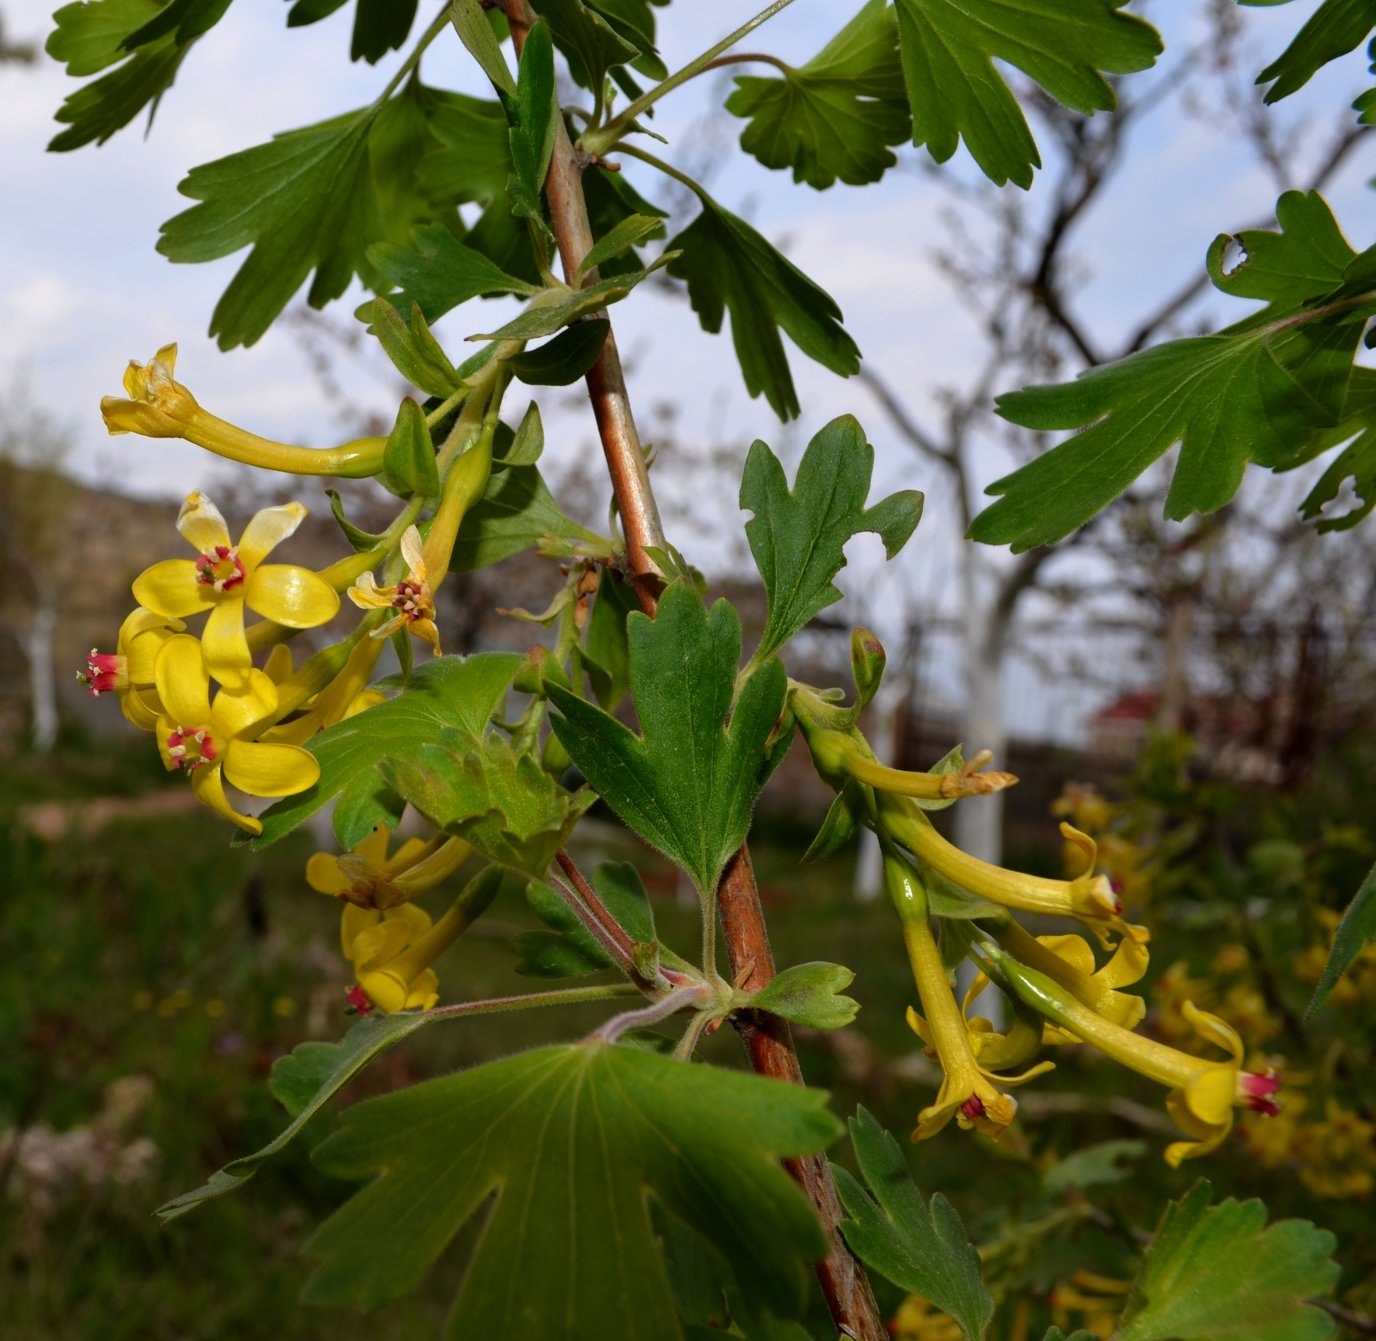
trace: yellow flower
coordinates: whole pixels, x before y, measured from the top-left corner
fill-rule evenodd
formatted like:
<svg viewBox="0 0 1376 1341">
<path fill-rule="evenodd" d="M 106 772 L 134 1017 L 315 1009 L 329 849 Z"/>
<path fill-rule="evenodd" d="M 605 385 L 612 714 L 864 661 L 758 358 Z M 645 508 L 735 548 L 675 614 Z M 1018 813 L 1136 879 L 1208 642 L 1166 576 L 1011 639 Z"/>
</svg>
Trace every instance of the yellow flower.
<svg viewBox="0 0 1376 1341">
<path fill-rule="evenodd" d="M 164 617 L 175 618 L 211 611 L 201 638 L 208 673 L 228 688 L 244 690 L 253 664 L 244 629 L 245 606 L 280 625 L 299 630 L 325 624 L 339 611 L 339 597 L 329 584 L 309 569 L 293 565 L 265 564 L 261 561 L 274 547 L 296 531 L 307 510 L 298 502 L 260 510 L 250 521 L 237 545 L 232 543 L 224 517 L 206 495 L 198 491 L 188 495 L 178 517 L 177 528 L 199 553 L 197 560 L 166 560 L 146 569 L 134 582 L 133 591 L 139 602 Z"/>
<path fill-rule="evenodd" d="M 298 715 L 266 730 L 261 739 L 300 745 L 320 731 L 384 700 L 382 693 L 366 688 L 382 648 L 381 643 L 363 638 L 352 649 L 342 670 L 322 689 L 304 701 L 304 708 Z M 278 684 L 285 701 L 292 694 L 297 677 L 292 674 L 290 653 L 284 645 L 277 645 L 265 668 Z M 304 677 L 307 667 L 303 667 L 300 675 Z"/>
<path fill-rule="evenodd" d="M 839 790 L 849 778 L 889 794 L 932 800 L 946 800 L 988 794 L 1015 784 L 1019 780 L 1009 772 L 982 772 L 993 759 L 992 751 L 982 749 L 955 772 L 929 773 L 895 769 L 879 763 L 860 734 L 820 725 L 811 715 L 806 699 L 794 695 L 795 716 L 803 731 L 819 774 Z"/>
<path fill-rule="evenodd" d="M 925 814 L 909 800 L 881 792 L 877 794 L 881 825 L 920 860 L 963 889 L 1006 907 L 1079 919 L 1106 945 L 1110 930 L 1143 943 L 1150 938 L 1146 929 L 1126 923 L 1122 917 L 1123 907 L 1105 876 L 1088 873 L 1068 882 L 1010 871 L 966 854 L 939 834 Z M 1061 834 L 1087 851 L 1091 873 L 1096 849 L 1093 840 L 1067 823 L 1061 823 Z"/>
<path fill-rule="evenodd" d="M 1128 1030 L 1139 1024 L 1146 1012 L 1145 999 L 1115 989 L 1140 981 L 1148 968 L 1149 954 L 1146 944 L 1131 937 L 1124 937 L 1107 963 L 1097 970 L 1093 950 L 1083 937 L 1072 935 L 1032 936 L 1011 917 L 989 928 L 1003 947 L 1019 961 L 1043 973 L 1072 992 L 1078 1000 L 1108 1020 Z M 1075 1042 L 1063 1032 L 1048 1026 L 1046 1042 Z"/>
<path fill-rule="evenodd" d="M 157 726 L 159 748 L 166 768 L 187 771 L 197 799 L 252 834 L 261 833 L 260 821 L 235 811 L 225 796 L 224 781 L 253 796 L 280 797 L 303 791 L 317 782 L 320 767 L 314 756 L 298 746 L 257 741 L 246 737 L 277 710 L 277 690 L 262 671 L 251 670 L 245 691 L 237 692 L 221 687 L 212 704 L 200 645 L 194 637 L 182 634 L 169 639 L 158 654 L 155 669 L 155 683 L 162 710 Z"/>
<path fill-rule="evenodd" d="M 297 474 L 330 475 L 359 478 L 375 474 L 381 469 L 386 439 L 379 437 L 362 438 L 333 449 L 314 450 L 263 439 L 206 412 L 187 389 L 173 378 L 178 348 L 175 343 L 163 346 L 146 366 L 131 360 L 122 381 L 129 400 L 104 396 L 99 406 L 109 434 L 137 433 L 145 436 L 183 438 L 225 458 L 260 468 Z"/>
<path fill-rule="evenodd" d="M 360 608 L 395 608 L 399 613 L 383 626 L 372 631 L 372 638 L 381 639 L 404 627 L 430 645 L 434 654 L 440 654 L 440 642 L 435 620 L 435 607 L 419 532 L 413 525 L 404 532 L 401 542 L 401 552 L 408 566 L 408 575 L 394 586 L 379 587 L 372 572 L 364 572 L 357 584 L 349 588 L 348 596 Z"/>
<path fill-rule="evenodd" d="M 379 826 L 349 853 L 337 855 L 318 852 L 307 862 L 306 877 L 312 888 L 367 909 L 386 910 L 411 899 L 441 883 L 471 856 L 474 849 L 460 838 L 451 838 L 441 844 L 438 836 L 429 840 L 409 838 L 389 857 L 388 852 L 390 832 L 386 826 Z"/>
<path fill-rule="evenodd" d="M 1054 980 L 1021 963 L 987 943 L 982 950 L 998 967 L 1001 979 L 1024 1001 L 1067 1032 L 1092 1045 L 1116 1061 L 1168 1087 L 1166 1106 L 1171 1116 L 1193 1140 L 1170 1144 L 1164 1156 L 1174 1168 L 1184 1159 L 1202 1156 L 1217 1148 L 1232 1129 L 1234 1105 L 1269 1114 L 1278 1111 L 1272 1099 L 1280 1085 L 1273 1075 L 1260 1075 L 1242 1070 L 1244 1050 L 1237 1032 L 1224 1021 L 1185 1002 L 1181 1010 L 1197 1032 L 1230 1055 L 1225 1062 L 1196 1057 L 1141 1036 L 1109 1021 L 1081 1002 Z"/>
<path fill-rule="evenodd" d="M 151 731 L 156 728 L 160 707 L 154 687 L 154 670 L 157 654 L 168 639 L 186 628 L 182 620 L 165 618 L 139 606 L 123 622 L 119 630 L 116 654 L 103 654 L 93 647 L 87 658 L 87 669 L 76 676 L 94 698 L 108 692 L 115 692 L 126 719 L 140 729 Z"/>
<path fill-rule="evenodd" d="M 963 1129 L 975 1128 L 997 1138 L 1016 1115 L 1016 1102 L 997 1086 L 1021 1084 L 1052 1068 L 1045 1062 L 1018 1076 L 994 1075 L 976 1057 L 962 1013 L 953 996 L 945 968 L 929 924 L 926 892 L 915 872 L 891 849 L 884 858 L 885 883 L 900 915 L 904 937 L 925 1020 L 921 1027 L 915 1012 L 908 1011 L 909 1024 L 935 1052 L 945 1075 L 935 1103 L 918 1113 L 914 1141 L 933 1137 L 954 1117 Z"/>
</svg>

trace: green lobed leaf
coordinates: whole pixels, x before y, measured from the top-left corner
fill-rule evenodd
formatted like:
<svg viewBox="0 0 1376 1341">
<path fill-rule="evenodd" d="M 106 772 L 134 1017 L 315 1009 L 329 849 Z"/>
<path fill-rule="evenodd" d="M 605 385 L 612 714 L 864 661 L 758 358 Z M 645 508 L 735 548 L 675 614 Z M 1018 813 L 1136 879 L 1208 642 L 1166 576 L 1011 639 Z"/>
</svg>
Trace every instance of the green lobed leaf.
<svg viewBox="0 0 1376 1341">
<path fill-rule="evenodd" d="M 1106 505 L 1174 444 L 1182 446 L 1164 510 L 1171 520 L 1217 509 L 1232 497 L 1249 460 L 1278 469 L 1302 460 L 1314 435 L 1340 422 L 1352 373 L 1352 359 L 1367 319 L 1376 311 L 1376 298 L 1331 315 L 1308 316 L 1360 262 L 1338 233 L 1327 205 L 1317 193 L 1286 192 L 1277 204 L 1281 236 L 1255 231 L 1239 235 L 1249 260 L 1229 275 L 1221 269 L 1223 238 L 1215 242 L 1209 263 L 1217 284 L 1227 291 L 1268 302 L 1264 310 L 1213 335 L 1174 340 L 1085 373 L 1072 384 L 1026 389 L 998 397 L 997 409 L 1009 421 L 1037 430 L 1080 428 L 1074 436 L 988 488 L 1003 497 L 977 516 L 970 530 L 971 538 L 1020 550 L 1060 540 Z"/>
<path fill-rule="evenodd" d="M 446 226 L 437 223 L 419 227 L 413 232 L 409 248 L 389 242 L 378 242 L 368 249 L 367 259 L 383 280 L 401 289 L 389 299 L 402 306 L 417 304 L 427 322 L 434 322 L 448 312 L 475 297 L 512 293 L 526 297 L 540 291 L 534 286 L 505 272 L 485 255 L 456 238 Z"/>
<path fill-rule="evenodd" d="M 828 962 L 812 962 L 789 967 L 779 973 L 763 988 L 750 996 L 749 1008 L 763 1010 L 796 1024 L 817 1029 L 835 1029 L 851 1024 L 860 1009 L 859 1002 L 840 993 L 854 980 L 854 972 L 846 967 Z"/>
<path fill-rule="evenodd" d="M 611 960 L 554 889 L 540 881 L 531 881 L 525 894 L 530 908 L 550 930 L 518 934 L 509 944 L 518 957 L 515 971 L 524 976 L 547 978 L 581 976 L 613 967 Z M 635 942 L 647 945 L 656 939 L 653 911 L 638 871 L 628 863 L 602 863 L 594 871 L 589 879 L 604 904 Z"/>
<path fill-rule="evenodd" d="M 913 1181 L 899 1144 L 864 1107 L 859 1107 L 849 1126 L 857 1162 L 869 1191 L 844 1169 L 833 1166 L 841 1201 L 849 1219 L 840 1226 L 848 1245 L 864 1263 L 901 1288 L 925 1299 L 957 1321 L 968 1341 L 982 1341 L 993 1312 L 993 1302 L 982 1281 L 979 1256 L 969 1241 L 957 1212 L 941 1194 L 934 1194 L 926 1205 Z"/>
<path fill-rule="evenodd" d="M 756 515 L 746 524 L 746 534 L 768 597 L 768 618 L 756 657 L 761 659 L 778 650 L 823 609 L 842 598 L 833 580 L 846 562 L 844 547 L 859 531 L 881 532 L 889 557 L 893 557 L 919 523 L 923 495 L 909 489 L 865 509 L 875 454 L 857 420 L 843 415 L 824 426 L 808 443 L 791 492 L 781 464 L 764 441 L 752 444 L 743 473 L 739 504 Z"/>
<path fill-rule="evenodd" d="M 558 714 L 550 722 L 556 735 L 586 779 L 632 829 L 690 873 L 702 897 L 711 896 L 726 862 L 746 838 L 755 799 L 772 764 L 765 750 L 783 705 L 787 677 L 776 659 L 765 660 L 744 685 L 733 707 L 732 700 L 740 654 L 740 620 L 729 603 L 721 599 L 708 610 L 692 586 L 680 581 L 666 588 L 654 620 L 636 611 L 627 618 L 631 685 L 642 734 L 638 735 L 605 712 L 553 684 L 547 689 Z"/>
<path fill-rule="evenodd" d="M 492 861 L 530 877 L 542 877 L 594 796 L 589 792 L 569 792 L 542 770 L 536 758 L 527 752 L 517 752 L 507 738 L 492 733 L 477 739 L 463 731 L 443 728 L 437 738 L 421 743 L 404 757 L 386 757 L 380 763 L 381 774 L 390 787 L 438 829 L 461 838 Z"/>
<path fill-rule="evenodd" d="M 1306 1010 L 1306 1018 L 1312 1016 L 1326 1000 L 1339 979 L 1366 945 L 1376 939 L 1376 864 L 1365 878 L 1343 916 L 1335 933 L 1332 949 L 1322 975 Z"/>
<path fill-rule="evenodd" d="M 435 658 L 415 669 L 405 692 L 324 730 L 306 744 L 320 763 L 320 778 L 312 788 L 274 803 L 262 816 L 263 831 L 252 843 L 257 850 L 279 840 L 336 797 L 334 830 L 343 848 L 352 848 L 379 824 L 396 825 L 404 806 L 375 768 L 382 760 L 409 760 L 444 727 L 455 728 L 474 740 L 482 736 L 493 713 L 500 709 L 510 682 L 522 660 L 518 654 L 487 652 L 465 657 L 447 656 Z"/>
<path fill-rule="evenodd" d="M 1331 1317 L 1307 1301 L 1330 1292 L 1340 1271 L 1331 1257 L 1335 1244 L 1334 1236 L 1301 1219 L 1283 1220 L 1267 1226 L 1267 1209 L 1259 1199 L 1240 1203 L 1232 1199 L 1210 1207 L 1211 1185 L 1202 1179 L 1179 1201 L 1168 1204 L 1124 1307 L 1116 1341 L 1321 1341 L 1333 1335 L 1337 1325 Z"/>
<path fill-rule="evenodd" d="M 898 160 L 888 147 L 908 140 L 912 123 L 904 88 L 894 12 L 886 0 L 869 0 L 854 17 L 812 60 L 778 78 L 740 77 L 725 105 L 727 111 L 751 121 L 741 136 L 741 147 L 770 169 L 792 168 L 794 180 L 825 190 L 838 179 L 851 186 L 877 181 Z"/>
<path fill-rule="evenodd" d="M 412 164 L 423 190 L 434 200 L 452 204 L 474 201 L 488 202 L 505 193 L 506 181 L 513 169 L 506 117 L 500 103 L 446 91 L 431 113 L 430 130 L 434 141 L 418 165 Z"/>
<path fill-rule="evenodd" d="M 374 65 L 390 51 L 402 46 L 410 32 L 418 5 L 418 0 L 357 0 L 350 55 L 354 62 L 362 59 Z"/>
<path fill-rule="evenodd" d="M 735 1263 L 749 1263 L 740 1286 L 778 1315 L 796 1315 L 804 1301 L 809 1265 L 826 1247 L 811 1205 L 775 1161 L 821 1149 L 839 1132 L 819 1093 L 750 1075 L 685 1064 L 630 1047 L 589 1044 L 528 1052 L 354 1106 L 314 1155 L 321 1170 L 336 1177 L 372 1180 L 312 1236 L 305 1251 L 321 1263 L 303 1294 L 308 1302 L 370 1308 L 410 1290 L 463 1226 L 496 1195 L 459 1290 L 447 1331 L 449 1338 L 595 1336 L 601 1341 L 673 1341 L 682 1336 L 650 1211 L 651 1198 L 711 1243 L 728 1274 Z"/>
<path fill-rule="evenodd" d="M 1369 0 L 1322 0 L 1282 54 L 1264 68 L 1257 77 L 1257 84 L 1272 83 L 1263 98 L 1267 104 L 1275 103 L 1300 89 L 1325 65 L 1357 47 L 1370 33 L 1376 18 Z M 1275 0 L 1239 0 L 1243 4 L 1275 3 Z"/>
<path fill-rule="evenodd" d="M 269 1086 L 294 1120 L 272 1141 L 254 1154 L 231 1161 L 211 1176 L 204 1185 L 174 1198 L 159 1207 L 154 1213 L 164 1222 L 180 1217 L 204 1202 L 235 1190 L 249 1180 L 263 1163 L 285 1148 L 334 1096 L 376 1056 L 433 1020 L 425 1014 L 402 1013 L 366 1017 L 356 1022 L 342 1040 L 336 1043 L 310 1042 L 299 1044 L 290 1055 L 279 1058 L 273 1065 Z"/>
<path fill-rule="evenodd" d="M 669 274 L 686 281 L 690 302 L 706 332 L 719 333 L 725 312 L 730 312 L 732 342 L 749 395 L 763 395 L 781 420 L 796 417 L 800 406 L 779 331 L 784 331 L 803 353 L 839 375 L 852 377 L 859 369 L 860 352 L 841 324 L 841 311 L 833 299 L 746 223 L 700 192 L 703 209 L 696 220 L 668 245 L 679 254 L 668 264 Z"/>
<path fill-rule="evenodd" d="M 610 322 L 604 317 L 588 317 L 576 322 L 539 347 L 524 351 L 505 360 L 518 379 L 529 385 L 548 386 L 564 386 L 575 382 L 589 370 L 600 355 L 610 330 Z"/>
<path fill-rule="evenodd" d="M 1041 160 L 1025 118 L 1012 91 L 994 63 L 997 59 L 1021 70 L 1058 101 L 1083 114 L 1115 108 L 1117 98 L 1103 73 L 1126 73 L 1150 68 L 1162 48 L 1160 37 L 1147 22 L 1120 12 L 1125 0 L 895 0 L 903 70 L 913 121 L 913 143 L 927 148 L 937 163 L 948 160 L 961 139 L 984 174 L 999 186 L 1010 180 L 1027 189 Z"/>
<path fill-rule="evenodd" d="M 621 36 L 601 14 L 577 0 L 542 0 L 539 9 L 540 16 L 549 25 L 554 41 L 569 63 L 569 70 L 575 81 L 586 89 L 599 90 L 610 67 L 628 63 L 640 55 L 639 49 Z"/>
<path fill-rule="evenodd" d="M 402 497 L 434 498 L 439 492 L 439 480 L 435 450 L 424 412 L 414 399 L 406 396 L 401 402 L 396 421 L 384 449 L 382 479 L 387 489 Z"/>
<path fill-rule="evenodd" d="M 1335 446 L 1346 444 L 1317 481 L 1300 505 L 1300 516 L 1315 521 L 1318 533 L 1345 530 L 1356 526 L 1376 509 L 1376 370 L 1356 366 L 1349 387 L 1341 422 L 1332 430 L 1316 435 L 1302 459 L 1297 459 L 1292 466 L 1305 465 L 1309 459 Z M 1346 513 L 1323 516 L 1325 506 L 1339 497 L 1344 482 L 1350 477 L 1360 502 Z"/>
<path fill-rule="evenodd" d="M 118 68 L 68 95 L 55 117 L 70 128 L 57 134 L 47 147 L 52 151 L 68 151 L 92 142 L 103 144 L 148 106 L 151 118 L 163 94 L 172 85 L 188 48 L 223 16 L 231 0 L 176 0 L 165 6 L 153 0 L 100 0 L 99 4 L 76 2 L 58 8 L 53 16 L 55 27 L 46 44 L 47 53 L 67 65 L 67 73 L 78 78 L 118 64 Z"/>
<path fill-rule="evenodd" d="M 656 81 L 664 79 L 669 73 L 656 49 L 656 21 L 652 6 L 665 4 L 668 0 L 588 0 L 587 7 L 599 13 L 617 33 L 641 53 L 631 64 L 633 68 Z M 624 75 L 624 71 L 614 70 L 613 75 Z"/>
<path fill-rule="evenodd" d="M 566 516 L 555 502 L 535 465 L 519 466 L 493 471 L 481 499 L 464 515 L 450 562 L 451 571 L 472 571 L 495 563 L 525 549 L 538 548 L 547 553 L 575 553 L 581 545 L 609 550 L 609 542 Z"/>
</svg>

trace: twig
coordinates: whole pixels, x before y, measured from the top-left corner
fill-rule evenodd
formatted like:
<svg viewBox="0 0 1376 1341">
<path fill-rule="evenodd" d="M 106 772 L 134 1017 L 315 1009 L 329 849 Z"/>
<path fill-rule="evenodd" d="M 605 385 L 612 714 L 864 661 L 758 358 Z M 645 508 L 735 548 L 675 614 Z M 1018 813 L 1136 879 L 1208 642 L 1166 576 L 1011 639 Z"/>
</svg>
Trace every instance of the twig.
<svg viewBox="0 0 1376 1341">
<path fill-rule="evenodd" d="M 654 616 L 661 577 L 645 548 L 665 546 L 664 536 L 634 424 L 614 338 L 609 334 L 601 356 L 586 378 L 625 534 L 632 573 L 643 610 Z M 887 1341 L 887 1331 L 867 1279 L 845 1246 L 838 1227 L 843 1215 L 827 1160 L 821 1155 L 783 1162 L 819 1212 L 828 1243 L 827 1257 L 815 1268 L 837 1330 L 863 1341 Z M 775 973 L 748 851 L 744 846 L 727 867 L 717 899 L 734 976 L 748 968 L 747 983 L 752 989 L 766 984 Z M 546 185 L 552 222 L 566 276 L 574 283 L 592 241 L 580 176 L 582 165 L 568 138 L 561 118 L 557 118 L 555 146 Z M 803 1085 L 802 1072 L 785 1024 L 757 1018 L 738 1026 L 756 1072 Z M 518 53 L 534 17 L 526 0 L 503 0 Z"/>
</svg>

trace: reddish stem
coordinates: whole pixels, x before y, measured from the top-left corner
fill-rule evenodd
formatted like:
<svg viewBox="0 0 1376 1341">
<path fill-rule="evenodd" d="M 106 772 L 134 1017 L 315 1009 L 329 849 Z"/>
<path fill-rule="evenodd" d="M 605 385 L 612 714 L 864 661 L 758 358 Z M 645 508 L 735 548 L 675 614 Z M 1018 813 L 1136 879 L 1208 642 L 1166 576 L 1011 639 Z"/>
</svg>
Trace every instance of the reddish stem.
<svg viewBox="0 0 1376 1341">
<path fill-rule="evenodd" d="M 642 609 L 653 618 L 662 579 L 646 548 L 665 548 L 665 540 L 632 414 L 614 336 L 609 335 L 600 357 L 585 376 L 626 540 L 629 563 Z M 816 1265 L 817 1275 L 838 1331 L 862 1341 L 885 1341 L 888 1335 L 867 1278 L 847 1249 L 838 1227 L 844 1215 L 824 1153 L 783 1162 L 818 1211 L 828 1242 L 827 1256 Z M 774 977 L 774 965 L 748 848 L 744 845 L 726 868 L 718 892 L 718 905 L 734 978 L 747 990 L 757 990 Z M 560 116 L 545 191 L 566 280 L 577 285 L 579 269 L 593 242 L 581 180 L 584 165 L 569 139 Z M 777 1018 L 749 1013 L 735 1022 L 755 1072 L 794 1084 L 805 1084 L 787 1024 Z M 518 57 L 535 16 L 525 0 L 498 0 L 508 17 Z M 581 282 L 594 282 L 597 275 L 588 273 Z"/>
</svg>

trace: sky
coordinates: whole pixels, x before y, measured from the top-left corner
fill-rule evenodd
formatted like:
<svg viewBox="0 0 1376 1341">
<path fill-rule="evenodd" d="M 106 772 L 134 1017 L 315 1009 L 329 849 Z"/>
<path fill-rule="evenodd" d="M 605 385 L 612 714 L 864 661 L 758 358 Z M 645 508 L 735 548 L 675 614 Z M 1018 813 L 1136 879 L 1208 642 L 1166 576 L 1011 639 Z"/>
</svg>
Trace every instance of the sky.
<svg viewBox="0 0 1376 1341">
<path fill-rule="evenodd" d="M 0 65 L 0 189 L 6 202 L 0 230 L 0 398 L 19 386 L 71 439 L 69 467 L 87 481 L 173 498 L 223 479 L 224 466 L 183 443 L 107 437 L 97 412 L 101 395 L 118 393 L 126 360 L 146 361 L 164 342 L 179 342 L 178 375 L 210 410 L 269 437 L 319 446 L 340 439 L 335 411 L 297 336 L 277 327 L 250 349 L 221 354 L 205 335 L 211 308 L 246 253 L 205 265 L 171 265 L 154 251 L 159 224 L 189 204 L 175 188 L 190 167 L 370 102 L 401 60 L 397 52 L 375 67 L 347 62 L 352 5 L 312 27 L 286 31 L 280 1 L 239 0 L 214 32 L 193 50 L 148 133 L 140 120 L 103 146 L 52 155 L 53 112 L 77 84 L 46 56 L 35 66 Z M 706 119 L 731 83 L 726 75 L 695 80 L 662 102 L 655 122 L 671 161 L 712 160 L 711 191 L 728 207 L 745 215 L 836 299 L 859 346 L 921 416 L 933 414 L 941 385 L 962 378 L 977 348 L 970 322 L 953 302 L 932 255 L 952 240 L 935 215 L 932 183 L 915 165 L 925 151 L 900 149 L 901 166 L 872 188 L 816 192 L 727 149 L 740 123 L 709 129 Z M 920 603 L 946 606 L 960 540 L 932 471 L 903 446 L 864 389 L 791 354 L 804 414 L 787 427 L 743 391 L 727 337 L 707 337 L 683 299 L 647 288 L 613 311 L 637 406 L 674 405 L 673 434 L 686 459 L 667 468 L 667 512 L 706 532 L 694 559 L 711 568 L 712 530 L 739 526 L 733 488 L 695 489 L 710 449 L 743 450 L 758 435 L 794 462 L 810 434 L 839 412 L 858 413 L 879 453 L 874 491 L 921 487 L 930 493 L 922 530 L 894 577 Z M 1170 111 L 1139 127 L 1130 172 L 1074 244 L 1086 277 L 1076 307 L 1107 332 L 1122 328 L 1200 265 L 1213 234 L 1266 216 L 1276 192 L 1222 120 Z M 838 7 L 824 0 L 799 0 L 747 43 L 797 62 L 813 54 L 836 30 Z M 738 7 L 682 2 L 660 12 L 660 47 L 672 69 L 720 37 Z M 364 352 L 340 365 L 350 401 L 390 420 L 399 390 L 382 354 Z M 1371 151 L 1355 157 L 1328 194 L 1356 246 L 1369 243 Z M 575 395 L 546 417 L 552 472 L 593 448 L 590 424 Z M 1332 113 L 1363 87 L 1363 63 L 1355 52 L 1333 79 L 1287 103 L 1284 120 Z M 1275 55 L 1315 4 L 1239 11 L 1257 33 L 1258 52 Z M 486 93 L 457 41 L 440 41 L 425 58 L 426 82 Z M 0 0 L 10 41 L 43 39 L 50 25 L 48 3 Z M 1144 11 L 1165 25 L 1169 51 L 1190 35 L 1197 11 L 1157 4 Z M 888 590 L 863 539 L 849 578 L 874 594 Z M 440 324 L 441 337 L 492 328 L 493 314 L 465 309 Z M 636 164 L 631 179 L 652 198 L 663 191 Z M 987 482 L 1008 468 L 992 451 L 980 468 Z M 947 170 L 968 181 L 971 167 L 962 149 Z M 344 320 L 359 296 L 352 291 L 333 311 Z M 1216 311 L 1231 321 L 1243 312 L 1224 303 Z"/>
</svg>

